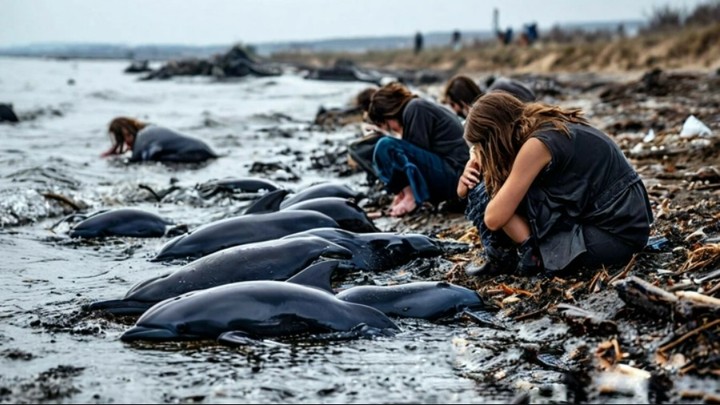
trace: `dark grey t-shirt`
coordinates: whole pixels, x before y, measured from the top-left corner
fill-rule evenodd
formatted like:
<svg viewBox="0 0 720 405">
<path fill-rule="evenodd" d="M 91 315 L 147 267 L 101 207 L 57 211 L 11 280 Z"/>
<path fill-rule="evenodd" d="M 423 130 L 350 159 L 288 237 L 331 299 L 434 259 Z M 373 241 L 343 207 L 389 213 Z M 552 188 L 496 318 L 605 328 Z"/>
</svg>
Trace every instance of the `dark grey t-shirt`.
<svg viewBox="0 0 720 405">
<path fill-rule="evenodd" d="M 550 270 L 557 270 L 565 267 L 576 257 L 586 250 L 582 230 L 583 224 L 590 224 L 614 235 L 633 247 L 640 248 L 648 241 L 649 225 L 653 221 L 652 212 L 645 188 L 639 176 L 612 139 L 602 132 L 592 127 L 578 124 L 569 124 L 570 137 L 555 130 L 544 130 L 536 133 L 532 136 L 541 141 L 551 153 L 551 161 L 544 171 L 536 178 L 527 194 L 527 213 L 533 233 L 538 240 L 545 267 Z"/>
<path fill-rule="evenodd" d="M 402 116 L 403 135 L 402 139 L 433 153 L 437 154 L 455 170 L 462 171 L 469 158 L 469 148 L 463 138 L 463 127 L 456 115 L 443 107 L 424 99 L 416 98 L 407 103 Z"/>
</svg>

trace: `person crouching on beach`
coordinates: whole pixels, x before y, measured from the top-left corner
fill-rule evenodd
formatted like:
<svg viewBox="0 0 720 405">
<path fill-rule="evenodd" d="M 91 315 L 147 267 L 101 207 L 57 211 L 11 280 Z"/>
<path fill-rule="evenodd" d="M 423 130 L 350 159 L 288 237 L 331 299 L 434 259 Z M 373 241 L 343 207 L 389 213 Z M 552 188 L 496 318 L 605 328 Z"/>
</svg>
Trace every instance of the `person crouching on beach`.
<svg viewBox="0 0 720 405">
<path fill-rule="evenodd" d="M 485 199 L 470 201 L 481 215 L 474 221 L 479 228 L 485 252 L 486 264 L 466 272 L 472 275 L 511 273 L 525 275 L 586 267 L 625 264 L 646 245 L 653 217 L 646 190 L 640 178 L 616 144 L 604 133 L 589 125 L 580 110 L 535 103 L 526 104 L 506 92 L 491 92 L 478 99 L 469 111 L 464 137 L 471 146 L 487 191 Z"/>
<path fill-rule="evenodd" d="M 378 89 L 372 96 L 367 116 L 377 126 L 384 131 L 396 133 L 400 138 L 386 136 L 379 140 L 374 148 L 373 161 L 376 173 L 389 192 L 396 194 L 391 207 L 390 216 L 403 216 L 425 202 L 437 203 L 456 199 L 456 186 L 469 155 L 468 147 L 463 138 L 463 129 L 458 119 L 447 109 L 428 100 L 419 98 L 400 83 L 395 82 Z"/>
<path fill-rule="evenodd" d="M 449 106 L 460 118 L 465 119 L 473 103 L 484 94 L 477 83 L 467 76 L 461 75 L 456 75 L 448 81 L 444 90 L 442 98 L 444 104 L 448 104 Z M 497 91 L 506 91 L 524 102 L 532 102 L 536 100 L 536 96 L 534 92 L 522 83 L 516 80 L 504 78 L 500 78 L 492 81 L 488 87 L 486 92 Z"/>
<path fill-rule="evenodd" d="M 113 143 L 109 149 L 100 156 L 121 155 L 128 150 L 132 151 L 131 162 L 146 161 L 181 162 L 190 163 L 202 162 L 219 156 L 203 141 L 180 134 L 170 129 L 146 123 L 136 119 L 127 117 L 117 117 L 111 121 L 108 129 Z"/>
</svg>

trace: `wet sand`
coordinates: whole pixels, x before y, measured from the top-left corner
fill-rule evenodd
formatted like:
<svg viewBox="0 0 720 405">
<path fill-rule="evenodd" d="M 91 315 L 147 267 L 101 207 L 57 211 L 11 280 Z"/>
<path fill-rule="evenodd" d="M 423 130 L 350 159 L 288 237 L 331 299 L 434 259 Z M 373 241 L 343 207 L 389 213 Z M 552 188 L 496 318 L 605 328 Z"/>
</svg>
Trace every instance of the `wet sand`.
<svg viewBox="0 0 720 405">
<path fill-rule="evenodd" d="M 4 219 L 0 242 L 6 255 L 0 274 L 4 299 L 0 308 L 0 399 L 4 402 L 324 402 L 504 402 L 527 399 L 534 403 L 583 401 L 625 403 L 713 401 L 717 397 L 718 307 L 690 305 L 690 315 L 662 302 L 652 313 L 654 300 L 642 295 L 623 301 L 613 282 L 635 275 L 666 290 L 701 291 L 718 298 L 718 276 L 695 282 L 717 268 L 720 254 L 712 250 L 720 233 L 717 214 L 720 117 L 718 78 L 708 74 L 663 78 L 648 88 L 640 74 L 620 78 L 582 74 L 518 77 L 532 85 L 544 101 L 586 108 L 592 122 L 612 135 L 641 174 L 651 196 L 656 219 L 652 234 L 669 240 L 655 251 L 642 252 L 627 268 L 610 268 L 548 278 L 523 279 L 509 276 L 480 280 L 465 277 L 464 268 L 471 262 L 481 263 L 477 236 L 461 213 L 427 208 L 399 220 L 382 216 L 375 221 L 382 230 L 418 232 L 475 243 L 470 253 L 441 258 L 417 260 L 382 274 L 351 274 L 336 285 L 391 284 L 424 280 L 448 280 L 473 288 L 499 308 L 497 329 L 464 318 L 441 324 L 410 320 L 398 321 L 403 331 L 393 338 L 333 342 L 283 341 L 290 346 L 261 345 L 238 349 L 207 342 L 190 344 L 126 345 L 118 337 L 134 320 L 81 312 L 80 305 L 99 299 L 119 298 L 136 282 L 168 271 L 170 266 L 146 261 L 165 240 L 117 238 L 88 243 L 67 239 L 68 224 L 50 227 L 73 209 L 55 199 L 43 199 L 41 193 L 54 192 L 90 209 L 105 206 L 139 206 L 193 226 L 238 213 L 249 201 L 237 196 L 218 195 L 208 200 L 199 197 L 193 185 L 216 177 L 249 175 L 254 162 L 280 162 L 286 166 L 259 173 L 294 189 L 324 179 L 346 183 L 371 195 L 361 206 L 376 214 L 386 208 L 389 198 L 360 174 L 347 171 L 343 146 L 359 132 L 357 123 L 328 130 L 313 129 L 309 124 L 320 103 L 332 107 L 347 102 L 364 84 L 315 83 L 291 77 L 221 84 L 184 81 L 138 84 L 126 76 L 111 76 L 125 84 L 125 91 L 113 90 L 110 84 L 79 90 L 62 83 L 43 91 L 53 107 L 67 104 L 63 118 L 44 117 L 9 129 L 12 144 L 2 151 Z M 98 160 L 104 126 L 117 111 L 142 111 L 141 103 L 154 120 L 178 122 L 173 127 L 202 134 L 228 156 L 209 165 L 192 168 L 147 165 L 133 167 Z M 53 65 L 40 81 L 89 69 L 87 76 L 75 75 L 79 87 L 100 72 L 122 71 L 121 66 L 73 64 Z M 677 136 L 687 115 L 694 114 L 713 129 L 714 137 L 688 139 Z M 172 177 L 180 187 L 159 201 L 138 184 L 148 184 L 156 190 L 169 188 Z M 76 136 L 62 147 L 49 135 L 61 130 Z M 650 127 L 656 132 L 656 139 L 642 143 Z M 435 95 L 439 87 L 417 89 Z M 557 304 L 570 304 L 591 312 L 583 312 Z M 41 146 L 40 158 L 28 151 Z M 665 95 L 652 90 L 668 86 Z"/>
</svg>

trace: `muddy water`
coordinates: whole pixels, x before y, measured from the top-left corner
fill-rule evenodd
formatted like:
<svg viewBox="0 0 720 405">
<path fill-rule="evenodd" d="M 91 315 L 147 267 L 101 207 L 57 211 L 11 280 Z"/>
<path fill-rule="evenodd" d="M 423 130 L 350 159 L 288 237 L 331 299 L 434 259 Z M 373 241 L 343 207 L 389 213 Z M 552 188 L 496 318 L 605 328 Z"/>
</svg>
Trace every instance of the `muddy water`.
<svg viewBox="0 0 720 405">
<path fill-rule="evenodd" d="M 161 82 L 138 82 L 134 76 L 122 74 L 125 63 L 20 59 L 0 60 L 0 102 L 11 102 L 24 123 L 0 126 L 0 244 L 3 258 L 0 262 L 0 402 L 133 402 L 469 402 L 506 401 L 514 396 L 514 391 L 473 377 L 476 371 L 516 364 L 519 349 L 507 349 L 501 357 L 486 358 L 483 344 L 498 347 L 511 340 L 512 333 L 483 328 L 464 321 L 440 325 L 419 321 L 398 321 L 403 331 L 393 338 L 332 342 L 295 341 L 263 344 L 245 348 L 228 348 L 208 342 L 202 344 L 128 345 L 118 339 L 132 321 L 81 313 L 80 306 L 93 300 L 119 298 L 135 283 L 178 267 L 147 261 L 167 239 L 114 238 L 93 242 L 79 242 L 67 238 L 68 223 L 57 222 L 72 211 L 65 203 L 43 197 L 43 193 L 55 193 L 75 202 L 84 212 L 126 206 L 139 207 L 192 227 L 239 212 L 249 202 L 220 195 L 208 200 L 199 197 L 194 185 L 213 179 L 248 175 L 253 162 L 281 162 L 301 177 L 296 181 L 281 169 L 264 175 L 293 190 L 323 179 L 338 180 L 362 189 L 361 175 L 338 179 L 331 173 L 307 170 L 310 158 L 322 144 L 336 147 L 355 136 L 355 128 L 330 134 L 312 131 L 309 125 L 318 107 L 343 105 L 365 84 L 310 82 L 290 73 L 280 77 L 215 83 L 202 79 L 183 79 Z M 135 116 L 206 140 L 224 157 L 202 166 L 127 165 L 121 159 L 103 160 L 98 155 L 110 145 L 104 128 L 117 115 Z M 168 189 L 172 183 L 180 188 L 159 202 L 139 184 L 158 190 Z M 536 376 L 530 367 L 526 379 L 552 384 L 558 378 L 549 372 Z M 397 270 L 403 280 L 427 278 L 412 276 L 412 267 Z M 553 399 L 566 400 L 565 392 L 550 394 Z"/>
</svg>

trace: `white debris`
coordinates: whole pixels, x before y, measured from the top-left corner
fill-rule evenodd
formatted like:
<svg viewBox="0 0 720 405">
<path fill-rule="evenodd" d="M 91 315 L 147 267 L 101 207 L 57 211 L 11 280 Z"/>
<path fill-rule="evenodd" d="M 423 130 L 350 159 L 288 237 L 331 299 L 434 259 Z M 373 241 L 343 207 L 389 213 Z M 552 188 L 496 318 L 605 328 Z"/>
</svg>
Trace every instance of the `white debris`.
<svg viewBox="0 0 720 405">
<path fill-rule="evenodd" d="M 707 126 L 693 115 L 690 115 L 685 121 L 681 130 L 680 137 L 706 136 L 712 136 L 712 131 Z"/>
<path fill-rule="evenodd" d="M 652 142 L 656 137 L 655 133 L 653 129 L 650 129 L 646 136 L 643 138 L 643 142 L 646 143 Z"/>
</svg>

